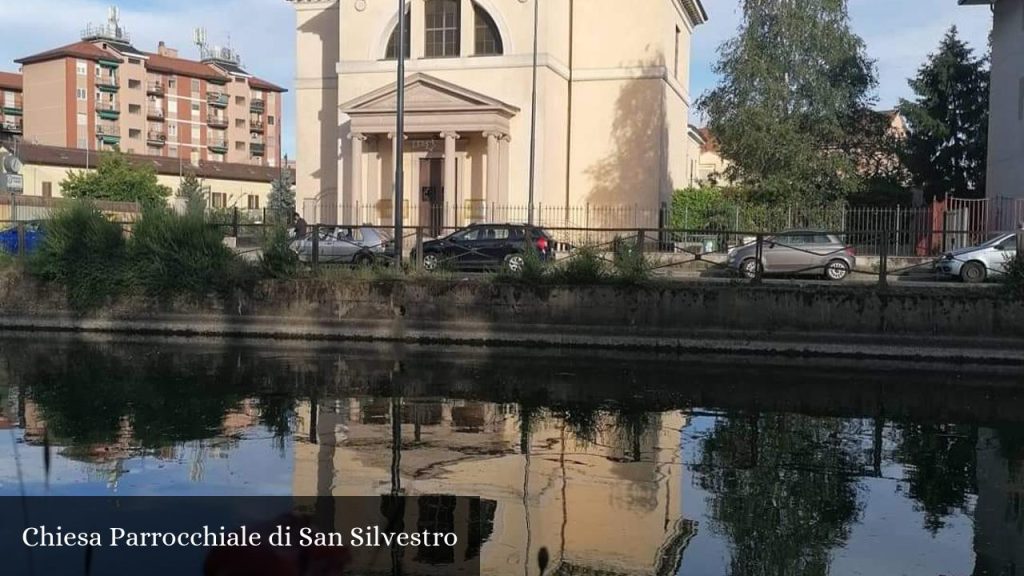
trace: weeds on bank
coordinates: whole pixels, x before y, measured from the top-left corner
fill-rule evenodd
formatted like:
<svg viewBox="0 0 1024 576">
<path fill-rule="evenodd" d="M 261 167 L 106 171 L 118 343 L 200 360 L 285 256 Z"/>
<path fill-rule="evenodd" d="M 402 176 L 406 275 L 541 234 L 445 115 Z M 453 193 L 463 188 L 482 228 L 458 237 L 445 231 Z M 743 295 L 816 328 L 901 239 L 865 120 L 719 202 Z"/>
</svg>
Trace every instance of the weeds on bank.
<svg viewBox="0 0 1024 576">
<path fill-rule="evenodd" d="M 283 226 L 275 226 L 262 238 L 259 264 L 263 277 L 277 279 L 289 279 L 297 277 L 302 269 L 298 255 L 291 247 L 292 240 Z"/>
<path fill-rule="evenodd" d="M 1012 296 L 1019 299 L 1024 299 L 1024 259 L 1020 255 L 1016 255 L 1007 263 L 1004 281 Z"/>
</svg>

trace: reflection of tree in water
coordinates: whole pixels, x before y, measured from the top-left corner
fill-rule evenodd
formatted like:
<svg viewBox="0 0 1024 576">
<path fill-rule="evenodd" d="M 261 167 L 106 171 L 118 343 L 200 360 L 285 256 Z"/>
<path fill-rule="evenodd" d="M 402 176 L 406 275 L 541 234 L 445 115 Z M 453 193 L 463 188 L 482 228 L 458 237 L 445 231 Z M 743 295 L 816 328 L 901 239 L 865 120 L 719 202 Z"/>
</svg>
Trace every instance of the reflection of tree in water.
<svg viewBox="0 0 1024 576">
<path fill-rule="evenodd" d="M 976 451 L 978 432 L 977 427 L 964 425 L 899 424 L 897 428 L 898 436 L 894 459 L 905 467 L 908 496 L 917 502 L 916 508 L 924 513 L 924 527 L 934 535 L 945 526 L 946 518 L 958 511 L 967 511 L 968 496 L 976 493 Z"/>
<path fill-rule="evenodd" d="M 843 421 L 788 414 L 744 416 L 720 419 L 702 442 L 701 457 L 694 469 L 700 486 L 709 493 L 709 507 L 718 529 L 732 540 L 731 573 L 737 575 L 804 575 L 828 573 L 831 550 L 844 544 L 860 512 L 858 488 L 855 479 L 857 445 L 845 430 Z"/>
</svg>

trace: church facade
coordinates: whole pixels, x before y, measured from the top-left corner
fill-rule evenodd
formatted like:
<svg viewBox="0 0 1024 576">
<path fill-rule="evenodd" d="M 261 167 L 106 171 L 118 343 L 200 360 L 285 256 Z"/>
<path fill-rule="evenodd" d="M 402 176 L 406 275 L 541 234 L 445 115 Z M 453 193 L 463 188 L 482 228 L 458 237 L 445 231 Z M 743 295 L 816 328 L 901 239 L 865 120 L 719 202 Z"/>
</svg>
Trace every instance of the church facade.
<svg viewBox="0 0 1024 576">
<path fill-rule="evenodd" d="M 626 207 L 655 215 L 674 190 L 692 181 L 699 149 L 693 147 L 687 120 L 693 99 L 688 89 L 691 35 L 708 17 L 699 0 L 541 0 L 538 21 L 534 209 L 541 224 L 585 225 L 573 219 L 574 207 Z M 403 162 L 405 177 L 403 215 L 411 226 L 459 226 L 478 221 L 525 221 L 530 186 L 534 21 L 534 0 L 411 0 L 405 3 L 406 113 Z M 398 3 L 385 0 L 291 0 L 297 12 L 297 206 L 307 221 L 386 224 L 393 221 L 394 195 Z"/>
</svg>

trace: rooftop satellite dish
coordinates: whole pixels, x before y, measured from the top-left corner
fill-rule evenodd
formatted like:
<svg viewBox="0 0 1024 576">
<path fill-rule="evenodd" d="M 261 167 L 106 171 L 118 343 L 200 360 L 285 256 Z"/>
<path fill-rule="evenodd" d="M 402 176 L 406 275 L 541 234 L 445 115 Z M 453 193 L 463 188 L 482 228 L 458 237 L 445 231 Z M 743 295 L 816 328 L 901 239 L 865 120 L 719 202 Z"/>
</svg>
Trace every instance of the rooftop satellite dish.
<svg viewBox="0 0 1024 576">
<path fill-rule="evenodd" d="M 8 154 L 3 157 L 2 163 L 5 172 L 11 174 L 16 174 L 20 172 L 23 167 L 23 164 L 18 157 L 12 154 Z"/>
</svg>

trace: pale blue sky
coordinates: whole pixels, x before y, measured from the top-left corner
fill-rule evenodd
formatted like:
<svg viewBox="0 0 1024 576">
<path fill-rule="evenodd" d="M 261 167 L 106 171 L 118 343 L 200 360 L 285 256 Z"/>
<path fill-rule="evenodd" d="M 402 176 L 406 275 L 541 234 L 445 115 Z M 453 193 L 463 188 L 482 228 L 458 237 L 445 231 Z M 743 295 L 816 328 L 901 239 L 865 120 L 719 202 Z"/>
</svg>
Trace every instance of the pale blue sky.
<svg viewBox="0 0 1024 576">
<path fill-rule="evenodd" d="M 225 43 L 227 39 L 239 51 L 247 68 L 254 74 L 291 89 L 294 75 L 294 14 L 291 5 L 284 0 L 121 0 L 122 21 L 137 48 L 153 51 L 160 40 L 179 49 L 184 57 L 197 57 L 196 49 L 192 44 L 192 28 L 206 26 L 211 42 Z M 964 36 L 979 52 L 986 47 L 991 15 L 986 7 L 958 7 L 956 0 L 849 0 L 855 31 L 865 39 L 870 57 L 877 59 L 880 78 L 878 107 L 890 107 L 909 93 L 906 82 L 937 44 L 948 27 L 956 23 Z M 3 0 L 5 29 L 0 46 L 0 70 L 16 70 L 14 59 L 75 41 L 86 23 L 104 21 L 110 0 L 50 0 L 44 4 L 21 0 Z M 739 22 L 739 0 L 703 0 L 712 21 L 698 28 L 694 36 L 691 93 L 696 97 L 715 84 L 712 70 L 718 45 L 733 34 Z M 284 109 L 284 152 L 294 154 L 294 101 L 290 92 L 286 97 Z M 622 0 L 636 3 L 653 0 Z"/>
</svg>

